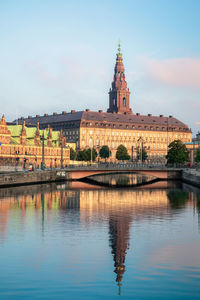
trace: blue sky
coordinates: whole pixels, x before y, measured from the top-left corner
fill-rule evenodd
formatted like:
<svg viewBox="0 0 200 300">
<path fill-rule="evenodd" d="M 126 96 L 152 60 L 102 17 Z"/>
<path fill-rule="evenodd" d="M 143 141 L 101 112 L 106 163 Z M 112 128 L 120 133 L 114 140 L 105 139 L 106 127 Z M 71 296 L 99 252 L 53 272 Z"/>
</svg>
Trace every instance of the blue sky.
<svg viewBox="0 0 200 300">
<path fill-rule="evenodd" d="M 200 108 L 200 42 L 199 38 L 200 18 L 200 1 L 169 0 L 145 1 L 140 0 L 106 1 L 28 0 L 0 0 L 0 99 L 1 111 L 9 121 L 22 116 L 74 110 L 81 110 L 87 108 L 94 110 L 102 109 L 106 111 L 108 104 L 108 93 L 112 80 L 118 41 L 120 37 L 127 82 L 131 92 L 131 106 L 134 112 L 169 115 L 173 115 L 189 125 L 195 133 L 199 130 L 199 126 L 194 123 L 200 120 L 199 114 Z"/>
</svg>

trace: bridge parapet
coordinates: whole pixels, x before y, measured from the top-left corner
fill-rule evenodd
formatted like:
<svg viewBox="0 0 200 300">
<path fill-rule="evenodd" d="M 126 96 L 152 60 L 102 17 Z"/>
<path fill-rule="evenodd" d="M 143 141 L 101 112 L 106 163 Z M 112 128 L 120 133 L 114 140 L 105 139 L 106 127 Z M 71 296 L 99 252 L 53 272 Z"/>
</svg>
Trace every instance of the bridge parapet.
<svg viewBox="0 0 200 300">
<path fill-rule="evenodd" d="M 132 166 L 132 167 L 123 165 L 125 166 L 121 167 L 111 166 L 103 166 L 96 167 L 98 166 L 89 166 L 87 167 L 85 166 L 77 168 L 67 168 L 67 170 L 70 174 L 69 177 L 73 180 L 77 180 L 92 176 L 99 175 L 126 173 L 135 173 L 153 176 L 160 179 L 167 180 L 177 179 L 181 179 L 181 175 L 182 169 L 172 168 L 166 168 L 165 166 L 159 167 L 154 167 L 140 166 L 140 168 L 137 167 L 139 166 Z"/>
</svg>

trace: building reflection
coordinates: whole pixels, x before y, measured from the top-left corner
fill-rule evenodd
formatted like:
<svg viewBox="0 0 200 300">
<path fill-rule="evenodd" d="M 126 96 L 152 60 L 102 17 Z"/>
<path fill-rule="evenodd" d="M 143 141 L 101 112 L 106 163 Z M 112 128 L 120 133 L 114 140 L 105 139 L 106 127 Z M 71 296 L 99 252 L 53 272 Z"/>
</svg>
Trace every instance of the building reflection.
<svg viewBox="0 0 200 300">
<path fill-rule="evenodd" d="M 91 226 L 98 222 L 107 222 L 108 225 L 109 243 L 114 262 L 113 270 L 116 274 L 115 279 L 119 287 L 119 295 L 123 277 L 126 269 L 126 255 L 129 248 L 129 244 L 131 223 L 138 220 L 148 220 L 158 217 L 161 219 L 166 217 L 171 218 L 180 210 L 184 208 L 188 205 L 194 205 L 196 211 L 200 216 L 200 198 L 198 194 L 191 191 L 157 189 L 153 190 L 147 189 L 125 189 L 121 189 L 79 190 L 81 189 L 74 190 L 66 185 L 47 184 L 34 186 L 2 189 L 0 191 L 0 243 L 3 243 L 7 237 L 8 228 L 13 225 L 12 217 L 20 216 L 20 230 L 24 230 L 25 224 L 31 215 L 34 215 L 36 224 L 42 224 L 41 229 L 44 233 L 45 225 L 45 218 L 49 218 L 55 210 L 60 220 L 60 225 L 64 224 L 66 217 L 72 218 L 72 224 L 79 222 L 84 225 Z"/>
</svg>

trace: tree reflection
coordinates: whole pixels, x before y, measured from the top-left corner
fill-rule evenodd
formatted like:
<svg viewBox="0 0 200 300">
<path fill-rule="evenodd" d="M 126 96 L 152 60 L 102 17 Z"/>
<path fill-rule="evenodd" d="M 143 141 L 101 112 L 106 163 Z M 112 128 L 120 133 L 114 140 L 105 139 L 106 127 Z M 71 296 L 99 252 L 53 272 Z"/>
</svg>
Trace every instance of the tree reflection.
<svg viewBox="0 0 200 300">
<path fill-rule="evenodd" d="M 181 209 L 185 207 L 187 202 L 189 201 L 189 192 L 187 192 L 179 190 L 170 190 L 167 194 L 169 200 L 170 206 L 172 209 L 177 210 Z"/>
</svg>

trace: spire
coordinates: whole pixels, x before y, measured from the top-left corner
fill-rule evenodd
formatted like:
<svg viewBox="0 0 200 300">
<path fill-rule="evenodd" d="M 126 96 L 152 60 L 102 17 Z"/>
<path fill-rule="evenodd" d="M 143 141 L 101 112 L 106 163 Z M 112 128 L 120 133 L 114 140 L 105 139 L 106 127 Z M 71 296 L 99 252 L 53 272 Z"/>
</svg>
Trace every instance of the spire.
<svg viewBox="0 0 200 300">
<path fill-rule="evenodd" d="M 25 124 L 26 124 L 24 120 L 23 122 L 22 129 L 20 137 L 20 144 L 25 145 L 26 143 L 26 131 Z"/>
<path fill-rule="evenodd" d="M 39 124 L 39 120 L 37 123 L 36 136 L 39 137 L 40 137 Z"/>
<path fill-rule="evenodd" d="M 127 83 L 125 79 L 125 70 L 124 68 L 120 42 L 118 44 L 118 50 L 117 54 L 115 67 L 114 72 L 114 78 L 112 84 L 112 88 L 110 89 L 109 96 L 109 109 L 106 111 L 112 113 L 114 112 L 122 114 L 129 114 L 133 113 L 129 106 L 129 97 L 130 93 L 128 88 L 127 87 Z"/>
<path fill-rule="evenodd" d="M 6 121 L 5 120 L 5 115 L 3 113 L 0 123 L 2 125 L 7 125 Z"/>
<path fill-rule="evenodd" d="M 40 133 L 39 126 L 39 122 L 37 122 L 37 126 L 36 131 L 35 140 L 34 138 L 35 144 L 36 146 L 40 146 Z"/>
<path fill-rule="evenodd" d="M 48 138 L 47 143 L 48 147 L 51 147 L 52 145 L 52 127 L 51 129 L 50 125 L 48 125 Z"/>
<path fill-rule="evenodd" d="M 121 49 L 120 40 L 118 42 L 118 50 L 117 57 L 122 57 Z"/>
</svg>

